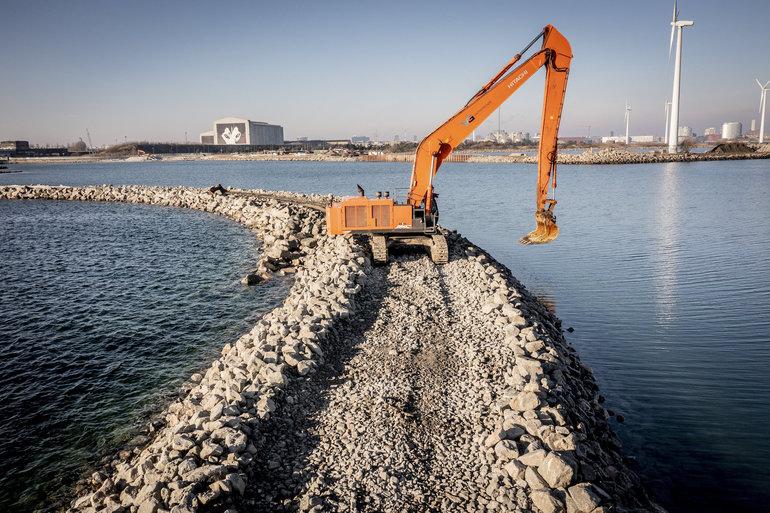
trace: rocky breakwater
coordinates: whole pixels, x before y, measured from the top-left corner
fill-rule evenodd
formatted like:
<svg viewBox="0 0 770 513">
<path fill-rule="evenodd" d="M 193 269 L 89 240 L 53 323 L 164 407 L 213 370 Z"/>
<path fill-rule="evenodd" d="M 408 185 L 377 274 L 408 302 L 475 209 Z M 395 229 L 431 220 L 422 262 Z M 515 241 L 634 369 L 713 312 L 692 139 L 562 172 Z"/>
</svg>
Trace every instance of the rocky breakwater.
<svg viewBox="0 0 770 513">
<path fill-rule="evenodd" d="M 451 234 L 449 264 L 438 267 L 421 254 L 394 255 L 389 266 L 373 268 L 358 302 L 359 312 L 328 339 L 325 348 L 326 362 L 314 379 L 286 390 L 295 399 L 270 420 L 239 511 L 430 511 L 578 513 L 661 511 L 648 497 L 638 477 L 625 465 L 619 442 L 609 426 L 610 414 L 605 410 L 594 378 L 565 340 L 560 321 L 512 277 L 511 272 L 458 234 Z"/>
<path fill-rule="evenodd" d="M 323 361 L 323 341 L 339 320 L 349 317 L 355 309 L 355 297 L 360 291 L 370 264 L 365 251 L 352 237 L 326 237 L 322 216 L 317 210 L 285 202 L 292 199 L 300 203 L 320 200 L 310 196 L 282 192 L 280 203 L 263 190 L 255 197 L 182 188 L 114 187 L 108 186 L 92 187 L 0 186 L 0 199 L 40 199 L 131 202 L 194 208 L 224 215 L 255 229 L 270 248 L 267 253 L 291 251 L 295 240 L 303 255 L 298 260 L 294 282 L 283 305 L 265 315 L 251 331 L 223 348 L 221 358 L 214 361 L 205 373 L 193 375 L 181 398 L 169 405 L 163 416 L 149 426 L 147 434 L 136 437 L 129 446 L 107 461 L 104 469 L 93 474 L 89 488 L 72 502 L 68 512 L 108 512 L 127 511 L 145 513 L 164 511 L 184 512 L 227 505 L 232 494 L 243 493 L 245 487 L 244 472 L 256 454 L 255 443 L 259 443 L 261 424 L 280 407 L 283 397 L 282 391 L 292 380 L 308 378 Z"/>
<path fill-rule="evenodd" d="M 748 153 L 721 154 L 709 153 L 689 153 L 685 152 L 672 154 L 661 151 L 638 153 L 616 148 L 605 148 L 597 151 L 588 150 L 579 154 L 559 153 L 557 157 L 559 164 L 590 165 L 617 164 L 633 164 L 679 162 L 715 161 L 726 160 L 765 159 L 770 157 L 770 153 L 763 148 L 759 151 Z M 531 156 L 519 154 L 511 155 L 473 155 L 468 158 L 468 162 L 481 163 L 520 163 L 537 164 L 537 156 Z"/>
<path fill-rule="evenodd" d="M 488 414 L 481 422 L 485 429 L 477 437 L 485 452 L 492 484 L 512 484 L 525 491 L 528 501 L 522 501 L 523 494 L 518 493 L 519 506 L 532 506 L 543 512 L 663 511 L 650 501 L 637 476 L 625 466 L 619 442 L 607 423 L 611 414 L 601 406 L 604 401 L 589 369 L 582 365 L 576 352 L 565 340 L 560 321 L 521 285 L 506 268 L 458 236 L 458 243 L 473 266 L 463 265 L 485 293 L 480 310 L 486 317 L 486 328 L 502 337 L 497 353 L 491 357 L 492 376 L 496 378 L 497 390 L 490 393 L 494 399 Z M 504 501 L 507 494 L 496 492 Z"/>
<path fill-rule="evenodd" d="M 367 248 L 353 237 L 326 237 L 320 213 L 312 207 L 328 198 L 245 191 L 208 192 L 203 190 L 107 186 L 94 188 L 0 187 L 0 198 L 41 198 L 127 201 L 174 205 L 217 212 L 276 236 L 276 240 L 296 240 L 303 255 L 298 258 L 294 282 L 283 305 L 264 316 L 251 331 L 227 346 L 205 372 L 193 375 L 183 394 L 129 447 L 107 460 L 69 507 L 72 512 L 313 511 L 503 511 L 548 513 L 659 512 L 634 473 L 626 465 L 594 378 L 564 337 L 560 321 L 514 278 L 510 271 L 458 234 L 449 234 L 450 261 L 437 267 L 422 253 L 395 254 L 389 266 L 370 267 Z"/>
</svg>

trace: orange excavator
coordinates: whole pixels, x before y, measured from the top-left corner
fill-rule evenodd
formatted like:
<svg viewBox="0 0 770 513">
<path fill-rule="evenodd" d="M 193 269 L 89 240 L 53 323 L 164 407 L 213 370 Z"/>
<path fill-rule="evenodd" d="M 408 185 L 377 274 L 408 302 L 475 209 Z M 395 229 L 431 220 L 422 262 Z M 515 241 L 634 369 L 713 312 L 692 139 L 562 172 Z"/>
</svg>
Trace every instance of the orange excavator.
<svg viewBox="0 0 770 513">
<path fill-rule="evenodd" d="M 539 144 L 535 218 L 537 227 L 519 240 L 524 244 L 537 244 L 550 242 L 556 238 L 559 232 L 553 211 L 557 201 L 548 193 L 556 187 L 557 138 L 572 53 L 568 40 L 552 26 L 548 24 L 522 51 L 518 53 L 453 116 L 422 140 L 416 151 L 408 195 L 403 203 L 396 202 L 386 191 L 385 196 L 378 192 L 376 198 L 367 198 L 359 185 L 359 196 L 346 198 L 326 207 L 327 230 L 329 234 L 359 233 L 370 234 L 373 259 L 376 264 L 387 262 L 389 245 L 398 244 L 422 245 L 428 248 L 434 263 L 441 264 L 448 262 L 447 240 L 438 224 L 439 215 L 434 188 L 434 178 L 444 160 L 492 113 L 542 67 L 546 68 L 545 90 Z M 542 47 L 520 65 L 511 70 L 527 51 L 542 38 Z"/>
</svg>

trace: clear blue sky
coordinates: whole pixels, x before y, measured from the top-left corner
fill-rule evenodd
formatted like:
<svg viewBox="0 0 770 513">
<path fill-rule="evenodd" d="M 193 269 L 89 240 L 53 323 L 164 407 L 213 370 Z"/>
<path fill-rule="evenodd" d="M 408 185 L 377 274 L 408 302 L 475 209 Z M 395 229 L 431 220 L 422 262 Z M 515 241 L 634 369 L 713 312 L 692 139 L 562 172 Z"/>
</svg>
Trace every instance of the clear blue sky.
<svg viewBox="0 0 770 513">
<path fill-rule="evenodd" d="M 231 115 L 283 124 L 286 137 L 332 138 L 365 135 L 421 137 L 463 105 L 469 96 L 547 23 L 552 23 L 570 39 L 574 54 L 561 134 L 568 135 L 603 134 L 622 131 L 625 99 L 632 104 L 632 134 L 663 134 L 664 102 L 671 93 L 671 66 L 667 59 L 672 1 L 585 1 L 343 2 L 91 1 L 49 2 L 3 0 L 0 4 L 0 139 L 27 139 L 36 144 L 66 143 L 84 137 L 87 126 L 96 145 L 122 140 L 184 140 L 185 130 L 192 141 L 217 118 Z M 759 90 L 753 79 L 770 80 L 770 0 L 681 0 L 681 19 L 694 19 L 697 25 L 685 32 L 681 123 L 699 131 L 726 121 L 758 118 Z M 538 131 L 543 76 L 534 78 L 502 107 L 503 129 Z M 485 125 L 485 131 L 496 129 L 496 116 Z"/>
</svg>

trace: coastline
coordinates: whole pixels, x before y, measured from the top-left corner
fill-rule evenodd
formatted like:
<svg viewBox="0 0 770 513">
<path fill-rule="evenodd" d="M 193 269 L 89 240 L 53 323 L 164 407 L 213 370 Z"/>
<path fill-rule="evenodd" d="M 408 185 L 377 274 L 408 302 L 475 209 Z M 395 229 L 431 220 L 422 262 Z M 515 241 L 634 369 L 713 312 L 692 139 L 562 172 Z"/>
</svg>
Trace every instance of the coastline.
<svg viewBox="0 0 770 513">
<path fill-rule="evenodd" d="M 264 254 L 291 264 L 296 279 L 283 305 L 268 314 L 248 333 L 223 348 L 221 357 L 204 373 L 191 376 L 186 396 L 167 407 L 162 424 L 130 450 L 118 453 L 107 468 L 93 474 L 88 490 L 73 501 L 70 511 L 137 509 L 141 511 L 219 509 L 261 498 L 254 467 L 264 465 L 265 440 L 277 434 L 270 431 L 271 421 L 302 405 L 298 388 L 315 382 L 313 377 L 334 360 L 334 348 L 344 347 L 352 337 L 365 335 L 356 320 L 389 303 L 393 315 L 420 315 L 421 309 L 390 289 L 392 280 L 416 284 L 414 294 L 431 298 L 433 282 L 445 280 L 449 302 L 459 310 L 464 302 L 470 307 L 452 329 L 466 336 L 457 342 L 468 360 L 458 363 L 473 379 L 465 390 L 483 410 L 468 417 L 473 433 L 458 435 L 472 445 L 472 460 L 478 459 L 484 483 L 474 502 L 480 510 L 494 504 L 544 511 L 607 511 L 614 506 L 657 512 L 635 474 L 626 467 L 593 377 L 564 338 L 560 322 L 514 278 L 510 271 L 458 234 L 450 234 L 450 263 L 438 270 L 423 258 L 401 257 L 385 268 L 372 268 L 365 241 L 352 237 L 328 237 L 317 205 L 328 201 L 328 197 L 264 191 L 217 194 L 203 189 L 130 186 L 110 187 L 1 186 L 0 199 L 48 199 L 145 203 L 198 209 L 230 217 L 254 230 L 265 245 Z M 294 497 L 300 505 L 318 506 L 328 499 L 323 483 L 316 480 Z M 426 358 L 440 342 L 438 334 L 422 342 Z M 410 365 L 409 355 L 396 355 L 394 364 Z M 454 494 L 457 506 L 469 499 Z M 435 497 L 428 497 L 425 506 L 434 506 Z M 380 509 L 398 509 L 384 501 Z M 393 340 L 404 340 L 400 330 Z"/>
<path fill-rule="evenodd" d="M 413 162 L 414 153 L 389 153 L 370 155 L 347 156 L 332 152 L 317 152 L 313 153 L 293 153 L 289 154 L 267 153 L 178 154 L 148 155 L 137 155 L 126 157 L 116 157 L 89 155 L 60 157 L 17 157 L 10 160 L 10 164 L 67 164 L 204 161 L 235 161 L 284 162 L 288 161 L 307 162 Z M 637 153 L 615 148 L 604 148 L 596 151 L 588 150 L 580 154 L 558 153 L 558 163 L 564 165 L 650 164 L 656 163 L 770 159 L 770 145 L 765 145 L 755 152 L 722 154 L 716 153 L 685 153 L 671 154 L 660 152 Z M 508 155 L 493 155 L 480 152 L 464 152 L 460 151 L 450 155 L 446 162 L 456 162 L 486 164 L 513 163 L 524 164 L 537 164 L 537 156 L 530 156 L 513 152 Z"/>
</svg>

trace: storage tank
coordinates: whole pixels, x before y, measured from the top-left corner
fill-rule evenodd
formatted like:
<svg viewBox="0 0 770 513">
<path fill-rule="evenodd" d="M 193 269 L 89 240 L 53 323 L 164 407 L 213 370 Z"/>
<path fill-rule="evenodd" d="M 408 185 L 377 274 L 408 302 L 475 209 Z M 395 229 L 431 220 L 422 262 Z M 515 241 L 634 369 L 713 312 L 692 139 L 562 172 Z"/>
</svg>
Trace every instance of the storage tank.
<svg viewBox="0 0 770 513">
<path fill-rule="evenodd" d="M 742 134 L 742 126 L 740 122 L 727 122 L 722 125 L 722 139 L 727 140 L 732 140 L 740 138 Z"/>
</svg>

